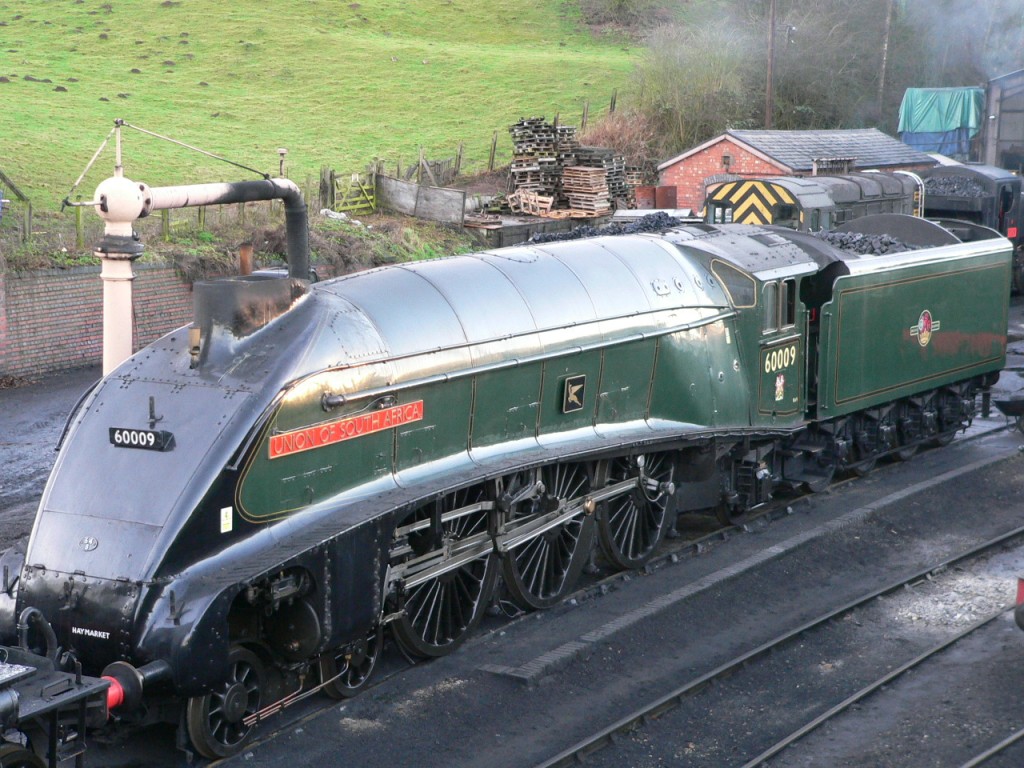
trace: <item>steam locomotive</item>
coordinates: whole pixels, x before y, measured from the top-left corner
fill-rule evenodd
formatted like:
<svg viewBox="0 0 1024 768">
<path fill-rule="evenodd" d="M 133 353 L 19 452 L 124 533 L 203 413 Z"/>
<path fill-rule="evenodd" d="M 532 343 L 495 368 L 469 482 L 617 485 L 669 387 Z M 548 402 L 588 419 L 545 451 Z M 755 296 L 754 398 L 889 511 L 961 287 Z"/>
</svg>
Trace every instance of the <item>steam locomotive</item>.
<svg viewBox="0 0 1024 768">
<path fill-rule="evenodd" d="M 977 226 L 964 239 L 920 218 L 892 216 L 847 224 L 894 233 L 917 249 L 883 256 L 861 256 L 835 248 L 811 234 L 773 227 L 697 224 L 668 232 L 519 247 L 381 268 L 318 283 L 256 275 L 195 284 L 195 321 L 136 353 L 90 391 L 70 419 L 25 552 L 6 552 L 0 606 L 0 643 L 47 647 L 47 655 L 107 679 L 109 707 L 127 724 L 179 714 L 182 735 L 199 754 L 212 758 L 238 753 L 262 718 L 284 706 L 304 687 L 347 698 L 366 686 L 388 629 L 407 654 L 431 658 L 450 653 L 473 631 L 498 586 L 526 610 L 548 607 L 567 596 L 596 545 L 617 568 L 638 568 L 650 558 L 681 511 L 703 511 L 728 520 L 766 502 L 782 488 L 822 489 L 839 470 L 866 473 L 883 457 L 909 458 L 922 445 L 947 442 L 972 419 L 976 393 L 993 384 L 1004 364 L 1012 246 L 996 233 Z"/>
</svg>

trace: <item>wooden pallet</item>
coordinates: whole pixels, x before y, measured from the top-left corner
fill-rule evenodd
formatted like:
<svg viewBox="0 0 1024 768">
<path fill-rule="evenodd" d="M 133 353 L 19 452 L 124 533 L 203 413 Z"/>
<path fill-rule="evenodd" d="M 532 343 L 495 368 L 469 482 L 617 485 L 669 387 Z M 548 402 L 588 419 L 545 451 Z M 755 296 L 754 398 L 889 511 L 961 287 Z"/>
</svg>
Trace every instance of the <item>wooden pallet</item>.
<svg viewBox="0 0 1024 768">
<path fill-rule="evenodd" d="M 508 205 L 513 212 L 520 212 L 528 215 L 541 216 L 550 212 L 554 201 L 554 197 L 540 195 L 534 192 L 523 190 L 518 190 L 507 197 Z"/>
</svg>

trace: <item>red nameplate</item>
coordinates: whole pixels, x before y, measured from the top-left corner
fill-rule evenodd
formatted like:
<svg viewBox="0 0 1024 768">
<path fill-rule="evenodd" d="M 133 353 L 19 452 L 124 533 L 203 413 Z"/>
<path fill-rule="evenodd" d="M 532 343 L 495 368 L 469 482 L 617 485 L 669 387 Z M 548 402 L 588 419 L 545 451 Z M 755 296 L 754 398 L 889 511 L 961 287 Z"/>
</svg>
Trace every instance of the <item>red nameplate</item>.
<svg viewBox="0 0 1024 768">
<path fill-rule="evenodd" d="M 344 418 L 314 426 L 272 435 L 269 442 L 269 458 L 274 459 L 291 454 L 319 448 L 369 434 L 385 430 L 423 419 L 424 411 L 423 400 L 408 403 Z"/>
</svg>

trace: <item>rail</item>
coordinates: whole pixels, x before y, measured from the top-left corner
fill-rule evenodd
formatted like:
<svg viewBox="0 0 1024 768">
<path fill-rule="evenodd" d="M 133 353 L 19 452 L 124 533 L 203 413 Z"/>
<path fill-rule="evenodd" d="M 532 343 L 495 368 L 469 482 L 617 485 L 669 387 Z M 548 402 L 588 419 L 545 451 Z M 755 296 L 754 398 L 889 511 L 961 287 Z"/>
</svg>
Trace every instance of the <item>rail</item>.
<svg viewBox="0 0 1024 768">
<path fill-rule="evenodd" d="M 645 705 L 540 764 L 535 768 L 558 768 L 579 764 L 584 757 L 612 743 L 617 734 L 629 732 L 647 719 L 655 717 L 673 708 L 714 681 L 723 679 L 747 664 L 803 636 L 808 632 L 876 599 L 894 592 L 1017 538 L 1024 537 L 1024 525 L 991 539 L 955 556 L 931 565 L 893 583 L 871 591 L 837 608 L 831 610 L 721 665 L 707 673 L 687 682 L 652 702 Z M 792 741 L 776 745 L 744 766 L 748 768 L 759 765 L 805 733 L 801 731 L 789 737 Z M 805 726 L 809 731 L 821 723 L 814 723 L 812 727 Z M 843 702 L 843 708 L 855 702 Z"/>
</svg>

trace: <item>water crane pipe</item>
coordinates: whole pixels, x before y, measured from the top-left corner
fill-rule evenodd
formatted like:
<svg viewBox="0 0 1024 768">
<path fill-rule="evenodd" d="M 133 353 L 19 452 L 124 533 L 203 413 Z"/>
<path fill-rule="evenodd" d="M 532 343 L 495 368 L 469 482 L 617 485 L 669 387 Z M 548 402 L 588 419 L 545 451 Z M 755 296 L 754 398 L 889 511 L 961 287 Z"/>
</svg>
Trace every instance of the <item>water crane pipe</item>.
<svg viewBox="0 0 1024 768">
<path fill-rule="evenodd" d="M 118 162 L 113 176 L 100 183 L 94 197 L 96 213 L 106 222 L 104 236 L 95 249 L 103 264 L 101 275 L 104 285 L 103 374 L 108 374 L 132 354 L 132 298 L 131 283 L 135 279 L 131 263 L 143 253 L 143 246 L 133 228 L 134 221 L 156 210 L 281 199 L 285 206 L 287 253 L 290 277 L 306 281 L 309 277 L 309 260 L 307 210 L 301 191 L 292 181 L 282 179 L 158 187 L 150 188 L 146 184 L 134 182 L 123 176 Z"/>
</svg>

